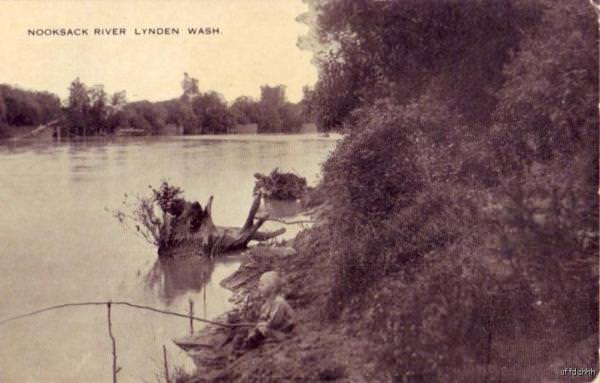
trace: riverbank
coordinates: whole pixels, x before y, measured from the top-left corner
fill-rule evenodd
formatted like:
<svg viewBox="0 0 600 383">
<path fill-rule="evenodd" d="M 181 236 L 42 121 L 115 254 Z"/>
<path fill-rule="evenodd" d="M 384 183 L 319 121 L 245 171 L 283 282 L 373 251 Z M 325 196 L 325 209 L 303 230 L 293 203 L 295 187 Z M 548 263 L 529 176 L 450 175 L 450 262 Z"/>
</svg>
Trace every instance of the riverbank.
<svg viewBox="0 0 600 383">
<path fill-rule="evenodd" d="M 266 271 L 277 271 L 283 278 L 282 293 L 294 310 L 296 326 L 293 331 L 282 339 L 269 339 L 257 348 L 249 350 L 239 350 L 231 339 L 236 331 L 210 326 L 191 337 L 175 340 L 189 347 L 188 352 L 198 366 L 198 371 L 192 376 L 179 376 L 176 381 L 190 383 L 225 382 L 299 382 L 324 381 L 349 382 L 387 382 L 390 378 L 377 369 L 376 353 L 369 351 L 372 346 L 368 338 L 356 331 L 356 327 L 347 322 L 325 320 L 326 293 L 331 281 L 327 253 L 327 235 L 322 232 L 322 222 L 317 222 L 313 228 L 302 231 L 293 239 L 274 246 L 257 246 L 247 251 L 247 259 L 236 272 L 222 282 L 223 286 L 234 292 L 235 308 L 219 318 L 228 321 L 244 321 L 240 316 L 247 298 L 255 294 L 259 277 Z"/>
<path fill-rule="evenodd" d="M 2 125 L 0 128 L 0 140 L 11 140 L 13 141 L 28 138 L 26 137 L 31 137 L 32 132 L 38 127 L 36 126 L 18 126 Z"/>
<path fill-rule="evenodd" d="M 77 136 L 56 138 L 53 133 L 52 129 L 41 128 L 38 126 L 24 127 L 4 127 L 0 129 L 0 143 L 12 143 L 17 142 L 26 144 L 37 143 L 71 142 L 98 141 L 120 141 L 132 139 L 152 140 L 152 139 L 201 138 L 207 140 L 219 140 L 225 137 L 243 140 L 262 140 L 272 137 L 309 137 L 322 140 L 339 140 L 343 137 L 343 133 L 293 132 L 294 133 L 284 132 L 280 133 L 274 132 L 248 133 L 239 132 L 231 133 L 184 134 L 159 134 L 155 135 L 147 134 L 114 134 L 90 136 L 86 137 Z"/>
<path fill-rule="evenodd" d="M 257 246 L 247 251 L 247 259 L 237 271 L 223 281 L 222 286 L 233 291 L 235 307 L 218 319 L 231 323 L 246 322 L 239 314 L 245 310 L 246 297 L 255 295 L 260 276 L 267 271 L 277 271 L 283 278 L 282 293 L 295 312 L 296 326 L 290 334 L 276 339 L 269 339 L 256 348 L 247 351 L 236 347 L 236 338 L 243 338 L 245 332 L 239 329 L 234 331 L 212 326 L 207 327 L 192 337 L 183 338 L 198 347 L 189 353 L 199 368 L 193 376 L 182 374 L 174 381 L 179 383 L 256 382 L 322 382 L 331 381 L 347 383 L 374 382 L 406 382 L 394 375 L 396 367 L 393 361 L 392 337 L 412 332 L 418 322 L 398 321 L 396 330 L 388 330 L 386 319 L 412 315 L 406 306 L 412 298 L 402 294 L 406 281 L 385 278 L 378 282 L 362 297 L 351 301 L 340 317 L 330 319 L 330 300 L 328 296 L 334 273 L 330 255 L 329 235 L 322 219 L 316 217 L 316 225 L 299 233 L 294 239 L 274 245 Z M 597 343 L 594 337 L 565 347 L 563 340 L 541 339 L 528 337 L 521 339 L 503 337 L 494 340 L 487 357 L 473 358 L 447 354 L 445 358 L 451 359 L 452 377 L 462 373 L 466 381 L 477 381 L 484 377 L 503 377 L 493 382 L 519 381 L 524 375 L 534 381 L 553 383 L 562 382 L 558 374 L 566 359 L 574 365 L 590 365 L 588 351 Z M 433 374 L 420 374 L 417 365 L 413 382 L 437 382 Z M 589 381 L 582 377 L 572 377 L 573 381 Z M 522 355 L 529 355 L 529 361 L 520 362 Z M 448 366 L 440 363 L 439 367 L 447 373 Z"/>
</svg>

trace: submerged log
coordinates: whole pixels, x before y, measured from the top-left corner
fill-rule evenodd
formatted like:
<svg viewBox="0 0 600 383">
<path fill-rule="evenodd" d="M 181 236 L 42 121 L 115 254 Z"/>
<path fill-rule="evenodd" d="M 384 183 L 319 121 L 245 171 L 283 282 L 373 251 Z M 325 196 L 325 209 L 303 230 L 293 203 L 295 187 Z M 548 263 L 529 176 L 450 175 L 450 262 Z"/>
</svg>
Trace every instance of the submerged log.
<svg viewBox="0 0 600 383">
<path fill-rule="evenodd" d="M 226 252 L 232 252 L 246 248 L 251 240 L 264 241 L 277 237 L 285 232 L 285 227 L 275 231 L 258 231 L 269 216 L 256 218 L 263 194 L 259 192 L 255 197 L 243 226 L 239 227 L 225 227 L 217 226 L 213 223 L 211 212 L 213 197 L 210 197 L 204 210 L 199 202 L 189 202 L 182 199 L 174 200 L 164 213 L 159 233 L 159 247 L 158 252 L 160 257 L 174 257 L 180 254 L 186 254 L 190 253 L 213 257 Z"/>
</svg>

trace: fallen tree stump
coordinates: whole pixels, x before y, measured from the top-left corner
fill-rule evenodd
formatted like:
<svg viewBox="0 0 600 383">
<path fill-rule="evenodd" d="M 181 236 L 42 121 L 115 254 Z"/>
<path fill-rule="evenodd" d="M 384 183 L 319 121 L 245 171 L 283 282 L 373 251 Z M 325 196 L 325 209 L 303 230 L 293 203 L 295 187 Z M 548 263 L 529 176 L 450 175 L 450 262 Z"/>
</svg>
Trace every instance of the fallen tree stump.
<svg viewBox="0 0 600 383">
<path fill-rule="evenodd" d="M 251 206 L 247 217 L 242 227 L 228 227 L 216 226 L 212 220 L 211 211 L 213 200 L 212 195 L 204 208 L 197 201 L 190 202 L 181 197 L 183 191 L 164 182 L 158 190 L 152 189 L 153 195 L 148 198 L 139 198 L 132 214 L 127 214 L 121 211 L 112 212 L 122 224 L 127 225 L 128 221 L 134 221 L 137 233 L 149 242 L 157 246 L 159 257 L 173 257 L 186 256 L 191 254 L 214 257 L 224 253 L 245 249 L 250 241 L 266 241 L 285 233 L 285 228 L 273 231 L 260 231 L 261 226 L 268 220 L 269 216 L 256 217 L 262 198 L 262 193 L 257 193 Z"/>
<path fill-rule="evenodd" d="M 163 224 L 160 231 L 159 256 L 175 256 L 182 252 L 192 252 L 210 257 L 214 257 L 220 254 L 245 249 L 250 241 L 266 241 L 285 233 L 285 227 L 275 231 L 259 231 L 260 227 L 268 220 L 268 216 L 259 218 L 255 217 L 261 202 L 262 194 L 258 193 L 255 197 L 245 222 L 242 227 L 225 227 L 217 226 L 213 223 L 211 212 L 213 199 L 211 195 L 204 210 L 198 202 L 190 202 L 182 200 L 176 203 L 177 208 L 171 209 L 164 214 Z"/>
</svg>

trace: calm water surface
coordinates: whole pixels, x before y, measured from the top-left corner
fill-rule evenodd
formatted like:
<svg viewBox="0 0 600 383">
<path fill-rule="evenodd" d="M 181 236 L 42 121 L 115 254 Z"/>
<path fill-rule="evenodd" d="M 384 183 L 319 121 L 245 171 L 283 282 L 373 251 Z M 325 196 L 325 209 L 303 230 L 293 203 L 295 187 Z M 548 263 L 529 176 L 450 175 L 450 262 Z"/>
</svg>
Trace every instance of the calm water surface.
<svg viewBox="0 0 600 383">
<path fill-rule="evenodd" d="M 148 185 L 158 185 L 163 178 L 182 187 L 187 198 L 204 202 L 214 194 L 213 215 L 216 225 L 241 226 L 251 203 L 254 172 L 268 172 L 275 167 L 300 173 L 312 183 L 316 182 L 321 165 L 340 137 L 325 138 L 314 135 L 294 136 L 244 136 L 149 138 L 138 138 L 70 143 L 0 143 L 0 204 L 2 211 L 0 222 L 0 319 L 47 306 L 68 302 L 122 300 L 185 313 L 190 299 L 194 301 L 197 316 L 213 317 L 229 309 L 230 293 L 219 286 L 219 282 L 238 267 L 240 260 L 235 258 L 212 263 L 196 258 L 177 263 L 158 263 L 155 248 L 122 228 L 106 209 L 120 208 L 125 192 L 130 196 L 148 193 Z M 112 375 L 111 343 L 108 337 L 105 306 L 62 309 L 0 326 L 0 382 L 109 382 Z M 116 337 L 120 382 L 158 382 L 162 373 L 162 344 L 167 345 L 169 363 L 189 370 L 193 368 L 190 360 L 170 340 L 190 331 L 187 320 L 123 307 L 113 307 L 113 331 Z M 298 231 L 291 228 L 288 237 Z"/>
</svg>

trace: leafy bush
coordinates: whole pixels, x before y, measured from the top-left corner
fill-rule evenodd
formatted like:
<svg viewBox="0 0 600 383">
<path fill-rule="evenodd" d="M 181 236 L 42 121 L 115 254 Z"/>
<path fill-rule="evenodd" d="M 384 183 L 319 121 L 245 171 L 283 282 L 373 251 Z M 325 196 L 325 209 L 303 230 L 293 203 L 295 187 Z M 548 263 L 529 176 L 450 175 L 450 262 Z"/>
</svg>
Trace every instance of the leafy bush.
<svg viewBox="0 0 600 383">
<path fill-rule="evenodd" d="M 382 365 L 390 367 L 397 381 L 453 381 L 476 382 L 484 381 L 485 369 L 476 370 L 471 374 L 464 374 L 468 370 L 493 362 L 497 355 L 493 343 L 498 344 L 501 336 L 511 332 L 513 338 L 523 335 L 520 330 L 516 330 L 523 321 L 528 322 L 542 317 L 531 303 L 533 293 L 518 274 L 512 272 L 509 265 L 494 260 L 494 256 L 473 242 L 464 241 L 444 250 L 443 254 L 438 252 L 428 255 L 420 266 L 412 270 L 404 270 L 381 280 L 370 289 L 368 299 L 371 303 L 369 322 L 377 343 L 384 345 L 381 349 Z"/>
<path fill-rule="evenodd" d="M 181 188 L 170 185 L 167 181 L 163 181 L 157 190 L 150 185 L 151 195 L 143 197 L 137 196 L 134 201 L 129 200 L 129 196 L 125 194 L 125 198 L 122 204 L 125 210 L 115 210 L 111 213 L 121 224 L 128 228 L 133 227 L 135 233 L 151 244 L 159 247 L 164 245 L 165 233 L 163 234 L 165 214 L 169 213 L 176 217 L 183 211 L 184 200 L 182 199 L 183 191 Z"/>
<path fill-rule="evenodd" d="M 502 187 L 499 202 L 503 208 L 497 208 L 493 213 L 499 240 L 499 250 L 524 276 L 535 291 L 540 310 L 544 312 L 545 330 L 563 334 L 569 341 L 577 341 L 588 336 L 590 329 L 595 328 L 598 321 L 598 290 L 597 286 L 598 274 L 598 202 L 594 185 L 597 180 L 597 158 L 582 156 L 567 164 L 557 162 L 543 166 L 537 164 L 527 168 L 524 178 L 509 178 Z M 571 318 L 567 327 L 562 321 L 565 317 Z"/>
<path fill-rule="evenodd" d="M 174 208 L 177 201 L 180 201 L 183 194 L 183 190 L 179 187 L 173 186 L 166 182 L 167 181 L 163 181 L 158 189 L 155 189 L 151 186 L 148 187 L 152 190 L 152 201 L 157 203 L 163 212 L 167 212 Z"/>
<path fill-rule="evenodd" d="M 418 261 L 427 253 L 443 248 L 464 235 L 476 209 L 469 199 L 469 193 L 456 185 L 450 186 L 450 180 L 455 180 L 455 166 L 448 162 L 448 146 L 442 139 L 436 144 L 431 143 L 436 131 L 451 119 L 442 108 L 424 114 L 417 104 L 397 108 L 384 100 L 369 109 L 360 111 L 364 117 L 354 122 L 361 129 L 355 129 L 340 145 L 324 165 L 323 188 L 330 197 L 327 218 L 333 231 L 332 256 L 337 268 L 336 283 L 331 300 L 339 306 L 347 297 L 364 291 L 376 279 Z"/>
<path fill-rule="evenodd" d="M 265 198 L 283 200 L 296 200 L 302 198 L 305 194 L 307 190 L 307 183 L 305 178 L 290 172 L 282 172 L 276 167 L 268 176 L 260 173 L 255 173 L 254 176 L 256 179 L 253 194 L 257 195 L 260 191 Z"/>
<path fill-rule="evenodd" d="M 534 290 L 541 309 L 545 314 L 544 328 L 556 338 L 563 337 L 569 342 L 578 341 L 597 330 L 598 316 L 598 194 L 598 119 L 597 20 L 589 8 L 577 2 L 564 2 L 547 7 L 540 24 L 522 41 L 519 54 L 504 68 L 507 79 L 499 93 L 499 102 L 495 114 L 496 121 L 490 139 L 490 161 L 498 169 L 501 181 L 496 194 L 499 208 L 494 213 L 501 242 L 500 251 L 523 273 Z M 562 318 L 571 318 L 566 327 Z"/>
</svg>

